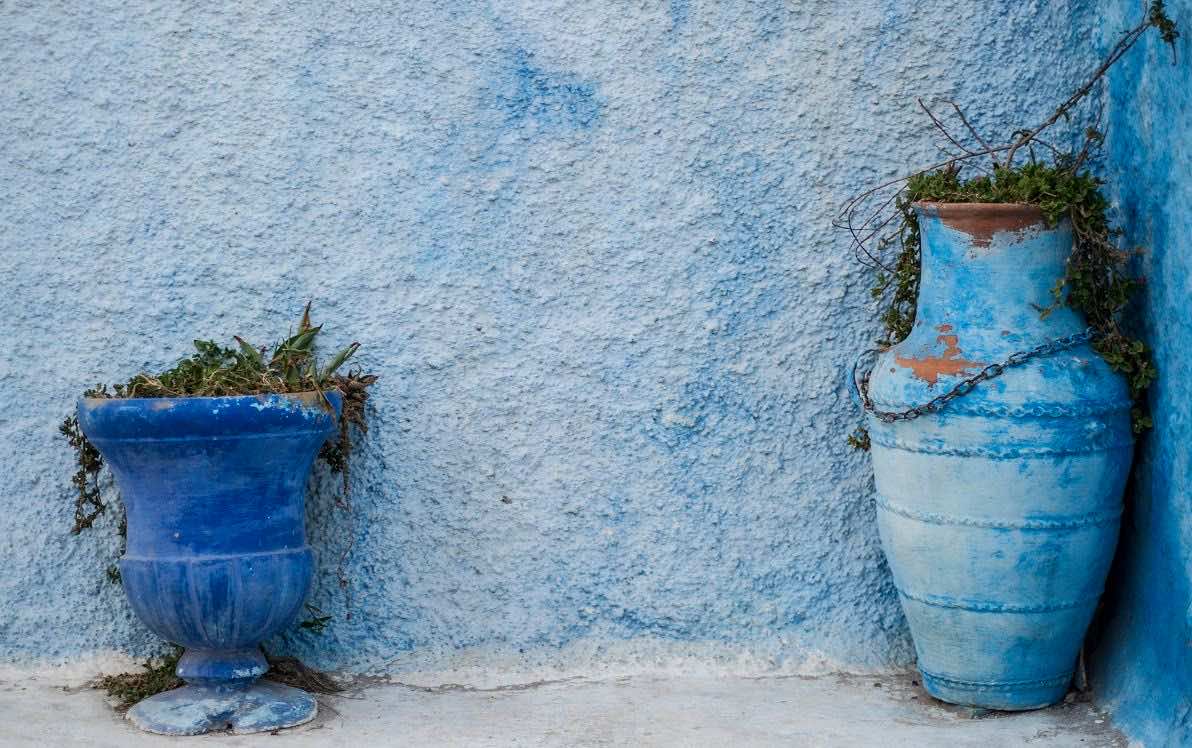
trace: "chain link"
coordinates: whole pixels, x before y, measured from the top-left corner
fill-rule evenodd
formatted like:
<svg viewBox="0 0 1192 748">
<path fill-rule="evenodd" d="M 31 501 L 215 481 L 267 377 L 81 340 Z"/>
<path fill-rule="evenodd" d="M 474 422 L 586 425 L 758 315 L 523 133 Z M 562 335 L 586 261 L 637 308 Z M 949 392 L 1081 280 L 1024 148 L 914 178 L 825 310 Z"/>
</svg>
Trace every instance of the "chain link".
<svg viewBox="0 0 1192 748">
<path fill-rule="evenodd" d="M 1027 350 L 1015 352 L 1002 362 L 987 365 L 976 374 L 962 381 L 950 390 L 921 405 L 914 406 L 902 411 L 886 411 L 878 409 L 869 396 L 869 382 L 872 368 L 857 380 L 857 369 L 860 359 L 853 366 L 853 382 L 864 410 L 885 423 L 909 421 L 940 410 L 950 402 L 969 393 L 981 383 L 998 377 L 1007 369 L 1023 365 L 1032 359 L 1057 353 L 1091 341 L 1096 337 L 1096 331 L 1090 326 L 1082 332 L 1058 338 Z M 878 349 L 872 349 L 861 356 L 880 353 Z"/>
</svg>

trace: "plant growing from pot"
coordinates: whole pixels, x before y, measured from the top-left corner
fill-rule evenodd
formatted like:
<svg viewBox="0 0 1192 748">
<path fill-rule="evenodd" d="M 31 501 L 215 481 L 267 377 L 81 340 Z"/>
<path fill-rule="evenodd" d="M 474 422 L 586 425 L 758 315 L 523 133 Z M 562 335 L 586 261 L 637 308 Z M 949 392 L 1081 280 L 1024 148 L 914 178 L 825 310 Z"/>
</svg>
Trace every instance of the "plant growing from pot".
<svg viewBox="0 0 1192 748">
<path fill-rule="evenodd" d="M 857 256 L 877 271 L 872 295 L 883 304 L 884 335 L 868 372 L 853 370 L 850 383 L 865 412 L 866 426 L 849 440 L 872 453 L 880 535 L 917 651 L 925 688 L 944 702 L 1011 710 L 1038 708 L 1063 698 L 1072 680 L 1079 650 L 1105 581 L 1117 537 L 1124 485 L 1131 464 L 1134 433 L 1150 425 L 1141 399 L 1156 373 L 1145 344 L 1125 333 L 1119 318 L 1139 283 L 1129 275 L 1098 179 L 1089 170 L 1090 156 L 1103 140 L 1096 123 L 1086 128 L 1078 146 L 1065 151 L 1050 142 L 1052 128 L 1072 117 L 1116 62 L 1153 28 L 1173 48 L 1179 32 L 1157 0 L 1135 27 L 1126 32 L 1080 88 L 1040 124 L 1016 131 L 1003 144 L 991 145 L 956 104 L 951 104 L 952 126 L 920 101 L 931 123 L 948 142 L 948 159 L 860 194 L 845 206 L 837 225 L 849 231 Z"/>
<path fill-rule="evenodd" d="M 175 672 L 188 685 L 141 700 L 127 715 L 140 728 L 160 734 L 191 735 L 229 726 L 240 734 L 299 725 L 315 717 L 315 698 L 302 690 L 260 678 L 268 668 L 259 644 L 291 624 L 301 611 L 312 580 L 314 555 L 304 536 L 304 491 L 313 461 L 320 452 L 333 465 L 346 470 L 349 428 L 363 425 L 363 407 L 375 375 L 338 373 L 357 351 L 356 342 L 320 365 L 314 345 L 322 327 L 311 324 L 309 304 L 297 329 L 269 354 L 237 337 L 235 349 L 195 340 L 197 352 L 161 375 L 138 374 L 126 384 L 90 390 L 79 400 L 73 442 L 80 453 L 79 497 L 76 527 L 89 525 L 105 505 L 90 479 L 104 462 L 111 468 L 127 511 L 126 551 L 118 570 L 132 608 L 149 629 L 184 648 Z"/>
</svg>

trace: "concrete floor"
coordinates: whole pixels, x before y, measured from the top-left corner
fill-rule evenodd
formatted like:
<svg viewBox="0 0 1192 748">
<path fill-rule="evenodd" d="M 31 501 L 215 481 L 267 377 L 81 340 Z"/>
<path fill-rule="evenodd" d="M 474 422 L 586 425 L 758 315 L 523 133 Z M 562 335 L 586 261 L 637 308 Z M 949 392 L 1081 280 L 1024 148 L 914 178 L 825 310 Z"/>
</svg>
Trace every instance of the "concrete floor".
<svg viewBox="0 0 1192 748">
<path fill-rule="evenodd" d="M 910 677 L 831 676 L 816 678 L 645 677 L 598 681 L 578 679 L 479 689 L 452 685 L 426 687 L 379 681 L 359 682 L 347 694 L 320 698 L 320 715 L 313 723 L 275 735 L 163 738 L 140 733 L 111 709 L 101 693 L 87 688 L 64 688 L 44 679 L 0 683 L 0 746 L 30 746 L 240 746 L 490 746 L 878 746 L 882 748 L 942 746 L 998 746 L 1095 747 L 1128 745 L 1102 712 L 1087 703 L 1069 703 L 1043 711 L 1015 714 L 979 713 L 942 704 L 928 697 Z"/>
</svg>

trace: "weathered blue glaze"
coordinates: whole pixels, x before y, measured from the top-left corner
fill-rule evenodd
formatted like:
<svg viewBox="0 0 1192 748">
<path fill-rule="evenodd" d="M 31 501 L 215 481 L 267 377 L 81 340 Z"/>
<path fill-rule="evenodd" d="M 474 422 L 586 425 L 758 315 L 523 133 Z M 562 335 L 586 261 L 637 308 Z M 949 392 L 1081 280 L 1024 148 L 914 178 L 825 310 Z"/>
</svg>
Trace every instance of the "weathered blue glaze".
<svg viewBox="0 0 1192 748">
<path fill-rule="evenodd" d="M 1082 0 L 887 0 L 613 3 L 386 0 L 171 4 L 103 0 L 71 3 L 0 3 L 0 304 L 6 336 L 0 357 L 0 460 L 5 511 L 0 512 L 0 668 L 86 662 L 120 670 L 159 647 L 103 573 L 117 555 L 116 510 L 87 532 L 70 536 L 72 455 L 55 429 L 82 387 L 172 366 L 196 337 L 270 342 L 313 296 L 329 350 L 360 340 L 362 365 L 381 375 L 370 402 L 369 432 L 353 453 L 351 512 L 340 510 L 341 485 L 317 466 L 307 499 L 309 541 L 319 554 L 310 601 L 332 618 L 321 636 L 293 626 L 268 645 L 320 668 L 399 673 L 459 670 L 508 681 L 694 664 L 741 673 L 891 670 L 911 663 L 914 654 L 877 538 L 868 460 L 843 441 L 857 423 L 840 373 L 877 331 L 865 276 L 831 219 L 846 198 L 881 177 L 939 159 L 934 137 L 913 97 L 958 100 L 989 137 L 1047 115 L 1093 63 Z"/>
<path fill-rule="evenodd" d="M 1192 396 L 1192 204 L 1192 0 L 1167 0 L 1167 9 L 1182 31 L 1174 52 L 1152 32 L 1113 70 L 1110 77 L 1105 164 L 1106 191 L 1115 204 L 1114 218 L 1127 232 L 1122 246 L 1145 248 L 1136 260 L 1138 272 L 1146 281 L 1137 311 L 1160 374 L 1149 395 L 1154 428 L 1141 439 L 1117 561 L 1110 577 L 1102 626 L 1096 632 L 1089 673 L 1096 697 L 1112 711 L 1114 722 L 1136 743 L 1151 748 L 1192 746 Z M 1102 23 L 1102 45 L 1107 49 L 1138 16 L 1139 4 L 1131 0 L 1094 4 Z"/>
<path fill-rule="evenodd" d="M 313 458 L 335 428 L 335 416 L 314 392 L 310 394 L 204 398 L 82 399 L 78 406 L 80 425 L 111 467 L 127 508 L 127 551 L 120 564 L 124 587 L 136 615 L 159 636 L 188 648 L 176 669 L 188 686 L 141 701 L 127 713 L 139 727 L 160 734 L 193 735 L 230 725 L 235 732 L 256 732 L 301 724 L 315 716 L 315 699 L 299 690 L 276 684 L 255 682 L 268 668 L 258 644 L 291 624 L 301 609 L 312 579 L 313 555 L 304 533 L 304 493 Z M 341 403 L 338 393 L 326 393 L 337 413 Z"/>
<path fill-rule="evenodd" d="M 909 623 L 926 689 L 944 701 L 998 709 L 1031 709 L 1054 703 L 1066 693 L 1083 636 L 1099 598 L 1117 539 L 1122 493 L 1133 450 L 1126 384 L 1086 344 L 1012 368 L 931 416 L 888 425 L 870 417 L 880 534 Z M 1055 338 L 1080 332 L 1085 325 L 1074 311 L 1060 306 L 1044 317 L 1039 310 L 1052 304 L 1051 287 L 1062 274 L 1073 236 L 1067 223 L 1047 229 L 1038 210 L 1025 206 L 989 205 L 920 205 L 923 271 L 916 324 L 909 337 L 878 357 L 871 381 L 871 397 L 881 409 L 896 410 L 925 402 L 990 364 Z"/>
</svg>

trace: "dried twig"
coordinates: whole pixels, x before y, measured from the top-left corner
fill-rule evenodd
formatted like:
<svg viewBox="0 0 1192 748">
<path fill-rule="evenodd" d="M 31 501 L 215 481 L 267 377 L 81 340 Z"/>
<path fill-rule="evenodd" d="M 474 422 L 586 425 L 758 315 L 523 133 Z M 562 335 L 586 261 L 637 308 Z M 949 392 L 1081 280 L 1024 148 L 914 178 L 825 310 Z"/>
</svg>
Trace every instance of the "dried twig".
<svg viewBox="0 0 1192 748">
<path fill-rule="evenodd" d="M 326 673 L 307 666 L 299 659 L 292 657 L 278 657 L 266 655 L 269 666 L 269 670 L 264 677 L 268 680 L 299 688 L 309 692 L 324 694 L 333 694 L 345 691 L 344 687 L 337 682 Z"/>
<path fill-rule="evenodd" d="M 933 124 L 944 136 L 948 140 L 968 156 L 974 155 L 972 151 L 957 140 L 924 102 L 921 98 L 917 98 L 917 102 L 922 110 L 924 111 Z"/>
<path fill-rule="evenodd" d="M 1012 165 L 1015 154 L 1020 148 L 1037 139 L 1038 135 L 1069 114 L 1074 107 L 1087 96 L 1107 72 L 1138 40 L 1150 27 L 1158 25 L 1153 11 L 1141 22 L 1122 36 L 1099 66 L 1090 76 L 1086 82 L 1041 123 L 1030 130 L 1024 132 L 1008 151 L 1003 165 L 1008 168 Z M 1158 3 L 1160 9 L 1163 3 Z"/>
<path fill-rule="evenodd" d="M 949 100 L 945 102 L 952 106 L 957 115 L 966 128 L 978 143 L 985 149 L 990 149 L 990 145 L 978 132 L 970 123 L 960 107 L 955 101 Z"/>
<path fill-rule="evenodd" d="M 1011 134 L 1009 143 L 992 145 L 980 135 L 958 104 L 950 100 L 946 102 L 952 107 L 963 126 L 981 146 L 979 150 L 965 146 L 921 99 L 916 99 L 935 129 L 963 152 L 900 177 L 883 182 L 852 197 L 842 208 L 832 225 L 848 232 L 851 238 L 851 249 L 863 263 L 890 272 L 890 267 L 878 257 L 883 244 L 879 241 L 879 252 L 870 251 L 869 246 L 892 221 L 885 211 L 896 201 L 906 182 L 918 176 L 944 170 L 959 170 L 970 166 L 978 168 L 975 159 L 991 156 L 995 168 L 1010 168 L 1019 150 L 1036 144 L 1047 149 L 1056 159 L 1069 159 L 1073 172 L 1086 162 L 1090 148 L 1100 139 L 1099 127 L 1087 134 L 1081 151 L 1072 154 L 1041 138 L 1041 134 L 1069 115 L 1074 108 L 1087 97 L 1115 63 L 1151 28 L 1158 30 L 1164 42 L 1172 46 L 1179 35 L 1173 22 L 1167 17 L 1162 0 L 1152 0 L 1145 16 L 1138 24 L 1124 33 L 1087 80 L 1044 120 L 1034 127 L 1018 130 Z M 860 210 L 877 196 L 894 187 L 898 187 L 861 221 Z"/>
</svg>

